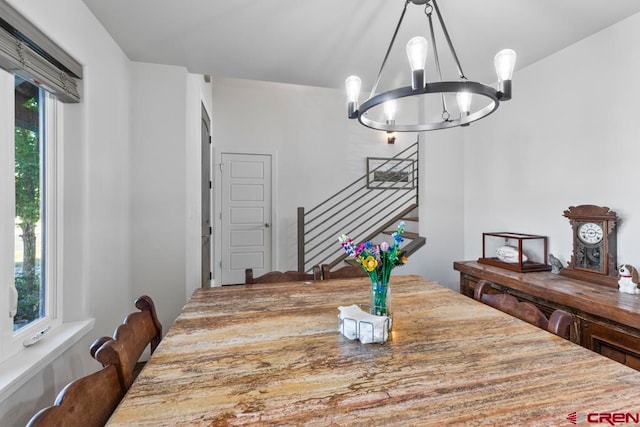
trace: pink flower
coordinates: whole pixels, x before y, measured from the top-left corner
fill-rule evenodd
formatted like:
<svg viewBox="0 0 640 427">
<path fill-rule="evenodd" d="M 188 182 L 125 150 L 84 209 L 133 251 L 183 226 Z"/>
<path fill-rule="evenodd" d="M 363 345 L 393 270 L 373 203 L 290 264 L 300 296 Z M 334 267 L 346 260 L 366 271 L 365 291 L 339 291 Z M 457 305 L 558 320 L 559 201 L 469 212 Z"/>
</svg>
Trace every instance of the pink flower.
<svg viewBox="0 0 640 427">
<path fill-rule="evenodd" d="M 380 251 L 385 252 L 389 250 L 389 246 L 387 242 L 383 242 L 379 245 L 380 247 Z"/>
</svg>

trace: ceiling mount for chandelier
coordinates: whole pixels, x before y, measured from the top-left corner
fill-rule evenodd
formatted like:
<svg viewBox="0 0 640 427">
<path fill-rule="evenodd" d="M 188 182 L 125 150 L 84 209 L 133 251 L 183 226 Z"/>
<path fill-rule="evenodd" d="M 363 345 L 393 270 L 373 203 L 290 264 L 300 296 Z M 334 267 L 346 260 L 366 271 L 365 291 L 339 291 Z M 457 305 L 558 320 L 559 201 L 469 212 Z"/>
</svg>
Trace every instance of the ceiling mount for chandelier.
<svg viewBox="0 0 640 427">
<path fill-rule="evenodd" d="M 467 125 L 490 114 L 498 108 L 500 101 L 511 100 L 511 81 L 517 53 L 510 49 L 505 49 L 495 54 L 494 63 L 498 79 L 496 88 L 477 82 L 468 80 L 463 71 L 438 7 L 436 0 L 406 0 L 403 10 L 384 58 L 369 98 L 359 105 L 358 100 L 362 80 L 356 76 L 351 76 L 346 79 L 348 110 L 348 118 L 358 119 L 361 124 L 374 129 L 390 132 L 410 132 L 435 130 Z M 425 67 L 429 42 L 422 36 L 413 37 L 407 44 L 406 49 L 411 69 L 411 86 L 401 87 L 376 94 L 384 68 L 410 2 L 415 5 L 424 5 L 424 12 L 428 21 L 429 35 L 437 80 L 431 82 L 427 81 Z M 437 120 L 429 121 L 424 118 L 413 122 L 396 122 L 397 102 L 405 98 L 431 94 L 439 95 L 442 110 Z M 433 11 L 437 17 L 441 28 L 458 71 L 458 81 L 443 81 L 432 19 Z M 449 106 L 445 95 L 451 96 L 455 95 L 457 108 L 451 111 Z"/>
</svg>

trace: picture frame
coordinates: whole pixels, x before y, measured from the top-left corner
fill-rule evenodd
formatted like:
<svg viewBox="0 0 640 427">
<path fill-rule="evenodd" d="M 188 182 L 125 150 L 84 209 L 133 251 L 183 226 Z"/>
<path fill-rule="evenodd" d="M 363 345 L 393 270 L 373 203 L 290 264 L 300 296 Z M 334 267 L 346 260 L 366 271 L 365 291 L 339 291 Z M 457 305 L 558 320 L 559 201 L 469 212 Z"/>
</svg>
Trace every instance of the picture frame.
<svg viewBox="0 0 640 427">
<path fill-rule="evenodd" d="M 395 158 L 367 157 L 367 188 L 372 189 L 411 189 L 415 188 L 416 182 L 415 160 L 410 158 Z"/>
</svg>

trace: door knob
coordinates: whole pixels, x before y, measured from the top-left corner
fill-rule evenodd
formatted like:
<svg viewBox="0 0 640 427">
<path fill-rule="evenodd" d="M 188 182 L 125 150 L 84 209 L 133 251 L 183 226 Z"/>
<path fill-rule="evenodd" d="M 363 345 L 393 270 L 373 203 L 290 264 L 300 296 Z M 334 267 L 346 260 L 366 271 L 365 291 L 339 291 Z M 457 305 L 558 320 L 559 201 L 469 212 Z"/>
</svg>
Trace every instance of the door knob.
<svg viewBox="0 0 640 427">
<path fill-rule="evenodd" d="M 268 227 L 269 229 L 270 225 L 269 223 L 265 223 L 264 225 L 267 229 Z"/>
</svg>

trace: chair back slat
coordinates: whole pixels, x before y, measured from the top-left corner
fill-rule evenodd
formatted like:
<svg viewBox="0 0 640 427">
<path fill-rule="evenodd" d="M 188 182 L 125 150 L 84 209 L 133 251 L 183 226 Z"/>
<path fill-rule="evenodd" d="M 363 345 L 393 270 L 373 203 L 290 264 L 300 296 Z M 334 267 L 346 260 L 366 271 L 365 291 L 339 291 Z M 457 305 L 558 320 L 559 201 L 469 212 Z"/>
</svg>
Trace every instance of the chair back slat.
<svg viewBox="0 0 640 427">
<path fill-rule="evenodd" d="M 490 282 L 483 280 L 477 282 L 474 292 L 474 299 L 484 303 L 519 319 L 560 336 L 564 338 L 569 338 L 570 328 L 573 323 L 573 316 L 569 313 L 559 309 L 554 311 L 548 319 L 540 309 L 530 302 L 518 300 L 515 296 L 504 293 L 500 293 L 493 289 Z"/>
<path fill-rule="evenodd" d="M 334 271 L 331 271 L 330 265 L 326 264 L 322 264 L 321 267 L 322 279 L 325 280 L 336 279 L 349 278 L 366 277 L 367 275 L 362 267 L 358 266 L 345 266 Z"/>
<path fill-rule="evenodd" d="M 119 373 L 120 381 L 126 391 L 133 382 L 139 370 L 136 366 L 146 348 L 150 345 L 150 352 L 153 353 L 161 341 L 162 335 L 162 327 L 157 317 L 154 303 L 149 296 L 144 295 L 136 300 L 135 305 L 141 311 L 132 313 L 127 316 L 122 324 L 118 326 L 112 338 L 99 338 L 91 347 L 90 351 L 93 357 L 105 366 L 109 364 L 115 365 Z"/>
<path fill-rule="evenodd" d="M 53 426 L 76 427 L 100 427 L 104 426 L 124 395 L 124 391 L 121 387 L 116 366 L 110 365 L 96 372 L 69 383 L 58 395 L 53 405 L 43 409 L 34 415 L 26 426 L 31 427 L 49 427 Z"/>
<path fill-rule="evenodd" d="M 276 271 L 269 272 L 259 277 L 254 277 L 253 273 L 253 269 L 245 269 L 245 284 L 272 283 L 298 281 L 306 281 L 321 280 L 320 266 L 314 266 L 311 273 L 307 273 L 295 271 L 288 271 L 284 272 Z"/>
</svg>

